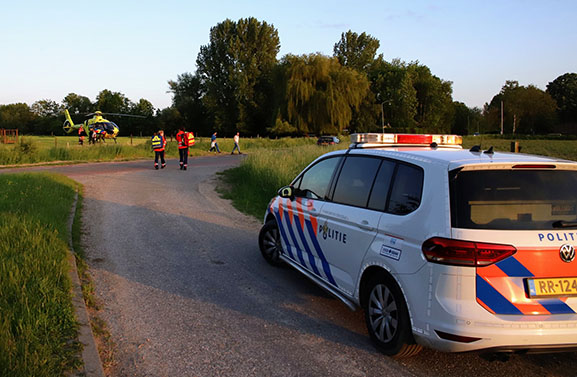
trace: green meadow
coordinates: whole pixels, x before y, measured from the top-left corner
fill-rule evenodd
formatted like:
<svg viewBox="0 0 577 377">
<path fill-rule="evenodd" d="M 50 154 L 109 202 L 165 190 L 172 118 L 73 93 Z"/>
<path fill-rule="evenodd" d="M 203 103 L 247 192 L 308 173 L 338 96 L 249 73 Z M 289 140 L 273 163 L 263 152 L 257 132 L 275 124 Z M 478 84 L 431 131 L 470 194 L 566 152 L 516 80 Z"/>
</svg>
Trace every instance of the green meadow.
<svg viewBox="0 0 577 377">
<path fill-rule="evenodd" d="M 117 144 L 112 140 L 90 146 L 86 141 L 83 145 L 78 145 L 78 137 L 68 136 L 51 137 L 47 136 L 20 136 L 19 144 L 0 144 L 0 165 L 12 165 L 61 162 L 66 163 L 77 163 L 89 161 L 117 161 L 154 158 L 154 154 L 151 147 L 150 137 L 119 137 Z M 282 138 L 278 139 L 256 138 L 241 138 L 240 145 L 241 151 L 246 152 L 262 149 L 290 148 L 302 145 L 315 144 L 316 138 Z M 189 156 L 200 156 L 209 155 L 210 137 L 197 137 L 195 145 L 189 148 Z M 178 158 L 178 150 L 176 140 L 167 137 L 166 158 Z M 230 153 L 234 145 L 232 138 L 217 138 L 218 144 L 222 153 Z"/>
<path fill-rule="evenodd" d="M 57 162 L 63 163 L 93 161 L 116 161 L 153 158 L 154 154 L 151 148 L 150 137 L 120 137 L 116 144 L 112 140 L 94 145 L 79 145 L 77 136 L 23 136 L 18 144 L 0 144 L 0 166 L 38 163 Z M 577 140 L 556 140 L 522 139 L 518 141 L 521 146 L 521 152 L 577 160 Z M 303 146 L 314 146 L 317 138 L 280 138 L 276 139 L 260 138 L 241 138 L 240 145 L 241 151 L 246 153 L 259 152 L 267 153 L 271 150 L 292 149 Z M 512 139 L 483 135 L 464 137 L 463 148 L 469 148 L 474 145 L 481 144 L 483 148 L 487 149 L 491 146 L 500 151 L 509 151 Z M 189 156 L 200 156 L 209 155 L 210 137 L 196 137 L 196 144 L 189 149 Z M 234 145 L 231 138 L 217 138 L 220 149 L 223 153 L 230 153 Z M 170 158 L 178 158 L 178 153 L 176 141 L 168 137 L 166 156 Z M 346 148 L 349 144 L 347 136 L 341 136 L 342 143 L 337 148 Z"/>
<path fill-rule="evenodd" d="M 520 153 L 525 153 L 560 158 L 575 161 L 577 161 L 577 140 L 568 140 L 556 139 L 552 140 L 540 139 L 516 139 L 489 137 L 481 135 L 482 136 L 468 136 L 463 138 L 463 148 L 469 148 L 475 145 L 481 145 L 484 150 L 492 146 L 497 151 L 510 152 L 511 142 L 517 141 L 521 148 Z"/>
<path fill-rule="evenodd" d="M 77 367 L 80 361 L 77 355 L 81 346 L 76 342 L 77 328 L 71 298 L 67 259 L 69 231 L 66 227 L 77 184 L 64 176 L 45 174 L 1 174 L 0 179 L 0 275 L 0 376 L 55 376 Z"/>
</svg>

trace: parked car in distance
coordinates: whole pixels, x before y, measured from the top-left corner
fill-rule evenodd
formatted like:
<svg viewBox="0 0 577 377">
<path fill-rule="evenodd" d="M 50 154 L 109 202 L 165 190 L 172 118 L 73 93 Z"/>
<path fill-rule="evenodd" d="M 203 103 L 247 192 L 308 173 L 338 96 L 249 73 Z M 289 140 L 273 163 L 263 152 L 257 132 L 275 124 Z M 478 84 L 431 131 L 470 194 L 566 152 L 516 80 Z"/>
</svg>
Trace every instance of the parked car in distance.
<svg viewBox="0 0 577 377">
<path fill-rule="evenodd" d="M 317 141 L 317 145 L 332 145 L 340 143 L 340 140 L 335 136 L 320 136 Z"/>
</svg>

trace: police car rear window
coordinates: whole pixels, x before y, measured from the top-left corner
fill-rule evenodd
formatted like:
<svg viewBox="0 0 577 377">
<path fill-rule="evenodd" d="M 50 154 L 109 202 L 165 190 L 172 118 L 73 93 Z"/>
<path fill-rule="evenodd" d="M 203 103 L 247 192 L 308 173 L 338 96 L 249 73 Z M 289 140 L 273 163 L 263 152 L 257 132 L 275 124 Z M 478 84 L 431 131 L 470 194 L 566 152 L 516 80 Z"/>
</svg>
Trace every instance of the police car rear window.
<svg viewBox="0 0 577 377">
<path fill-rule="evenodd" d="M 550 229 L 577 222 L 577 171 L 547 170 L 496 170 L 462 171 L 457 170 L 450 173 L 451 219 L 454 228 L 481 229 L 510 230 L 527 230 Z"/>
</svg>

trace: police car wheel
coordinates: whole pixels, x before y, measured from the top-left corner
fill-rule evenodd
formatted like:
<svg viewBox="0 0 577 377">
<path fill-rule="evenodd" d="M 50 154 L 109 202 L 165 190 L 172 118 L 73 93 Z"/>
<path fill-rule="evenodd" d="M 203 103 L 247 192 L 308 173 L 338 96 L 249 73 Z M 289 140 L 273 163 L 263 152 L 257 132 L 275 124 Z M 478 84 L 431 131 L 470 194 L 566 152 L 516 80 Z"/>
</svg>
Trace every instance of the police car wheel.
<svg viewBox="0 0 577 377">
<path fill-rule="evenodd" d="M 364 303 L 363 308 L 365 312 L 365 318 L 368 331 L 371 338 L 376 347 L 384 354 L 398 358 L 413 356 L 421 350 L 421 346 L 414 343 L 408 312 L 404 298 L 400 289 L 394 281 L 390 277 L 384 276 L 374 276 L 366 286 Z"/>
<path fill-rule="evenodd" d="M 281 252 L 282 254 L 282 246 L 281 246 L 279 230 L 275 220 L 270 220 L 265 223 L 261 229 L 259 236 L 259 246 L 262 254 L 265 260 L 271 265 L 278 266 L 282 264 L 280 257 Z"/>
</svg>

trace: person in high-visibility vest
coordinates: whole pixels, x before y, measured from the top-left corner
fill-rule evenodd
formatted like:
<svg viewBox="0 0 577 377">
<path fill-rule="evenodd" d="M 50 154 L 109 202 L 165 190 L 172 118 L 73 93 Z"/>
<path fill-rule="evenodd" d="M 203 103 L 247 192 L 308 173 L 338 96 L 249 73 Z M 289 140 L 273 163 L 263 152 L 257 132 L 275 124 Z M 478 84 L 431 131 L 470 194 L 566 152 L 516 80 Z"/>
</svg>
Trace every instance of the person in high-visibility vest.
<svg viewBox="0 0 577 377">
<path fill-rule="evenodd" d="M 155 153 L 155 160 L 154 165 L 155 169 L 159 169 L 158 163 L 159 157 L 161 161 L 161 168 L 163 169 L 166 165 L 164 156 L 165 152 L 166 140 L 164 136 L 164 131 L 161 130 L 157 133 L 155 132 L 152 138 L 152 147 Z"/>
<path fill-rule="evenodd" d="M 176 140 L 178 144 L 180 170 L 187 170 L 188 153 L 189 141 L 187 134 L 184 127 L 181 127 L 176 135 Z"/>
<path fill-rule="evenodd" d="M 195 144 L 195 137 L 193 131 L 186 133 L 186 135 L 188 139 L 188 143 L 189 147 L 194 146 Z"/>
</svg>

